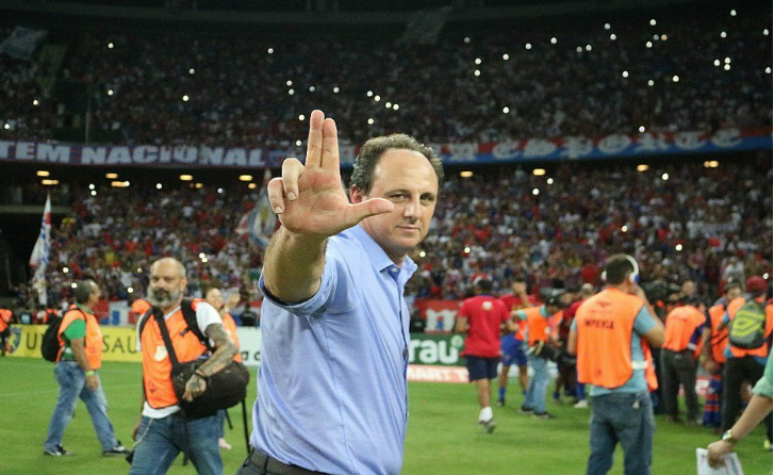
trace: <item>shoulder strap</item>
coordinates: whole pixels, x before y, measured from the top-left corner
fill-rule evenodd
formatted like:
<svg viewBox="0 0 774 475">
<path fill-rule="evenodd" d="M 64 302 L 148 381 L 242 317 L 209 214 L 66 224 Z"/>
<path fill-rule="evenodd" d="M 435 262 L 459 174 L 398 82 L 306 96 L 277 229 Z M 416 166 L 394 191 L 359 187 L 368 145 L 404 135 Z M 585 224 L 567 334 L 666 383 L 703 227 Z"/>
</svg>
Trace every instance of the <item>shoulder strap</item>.
<svg viewBox="0 0 774 475">
<path fill-rule="evenodd" d="M 184 298 L 181 303 L 181 309 L 185 321 L 188 327 L 188 329 L 194 333 L 202 344 L 208 348 L 211 352 L 215 352 L 209 342 L 209 338 L 206 337 L 198 326 L 196 311 L 193 307 L 193 299 L 188 298 Z"/>
<path fill-rule="evenodd" d="M 164 320 L 164 317 L 159 309 L 153 308 L 152 311 L 154 319 L 156 320 L 158 325 L 167 350 L 170 361 L 174 370 L 177 370 L 180 366 L 179 360 L 177 359 L 166 324 Z"/>
<path fill-rule="evenodd" d="M 138 333 L 140 340 L 142 337 L 142 335 L 149 318 L 152 316 L 153 311 L 153 307 L 150 308 L 150 309 L 146 311 L 146 313 L 141 316 L 140 318 L 139 329 L 139 333 Z"/>
</svg>

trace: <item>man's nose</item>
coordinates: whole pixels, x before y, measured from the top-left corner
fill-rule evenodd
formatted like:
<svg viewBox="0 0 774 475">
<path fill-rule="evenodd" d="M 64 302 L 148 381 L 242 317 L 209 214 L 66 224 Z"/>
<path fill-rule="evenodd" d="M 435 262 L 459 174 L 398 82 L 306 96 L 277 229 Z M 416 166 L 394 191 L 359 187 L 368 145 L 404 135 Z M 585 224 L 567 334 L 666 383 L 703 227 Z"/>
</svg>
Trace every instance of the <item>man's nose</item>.
<svg viewBox="0 0 774 475">
<path fill-rule="evenodd" d="M 421 217 L 422 211 L 419 195 L 411 198 L 404 211 L 404 217 L 417 219 Z"/>
</svg>

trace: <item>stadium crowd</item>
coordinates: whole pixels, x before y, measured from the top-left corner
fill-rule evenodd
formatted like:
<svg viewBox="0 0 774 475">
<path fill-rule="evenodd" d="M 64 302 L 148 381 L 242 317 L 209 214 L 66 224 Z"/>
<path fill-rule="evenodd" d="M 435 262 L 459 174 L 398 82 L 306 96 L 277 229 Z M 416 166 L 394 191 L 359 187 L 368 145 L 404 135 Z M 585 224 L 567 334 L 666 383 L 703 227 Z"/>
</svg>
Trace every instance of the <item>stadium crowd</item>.
<svg viewBox="0 0 774 475">
<path fill-rule="evenodd" d="M 38 65 L 3 59 L 2 109 L 0 139 L 41 140 L 52 136 L 52 130 L 76 112 L 64 98 L 70 83 L 96 92 L 91 105 L 92 128 L 120 144 L 180 144 L 261 147 L 290 147 L 305 134 L 308 103 L 334 114 L 344 143 L 360 144 L 368 137 L 396 131 L 406 132 L 426 143 L 477 142 L 576 135 L 593 136 L 617 133 L 771 127 L 771 43 L 766 22 L 751 10 L 735 14 L 711 12 L 699 19 L 633 16 L 610 23 L 559 25 L 554 29 L 529 26 L 504 33 L 449 34 L 433 45 L 406 44 L 402 41 L 329 38 L 325 41 L 253 39 L 228 35 L 143 34 L 83 33 L 69 45 L 71 53 L 60 72 L 58 92 L 47 98 L 34 79 Z"/>
<path fill-rule="evenodd" d="M 641 261 L 644 284 L 660 282 L 663 288 L 679 286 L 684 280 L 694 280 L 698 294 L 709 300 L 717 297 L 727 274 L 742 276 L 773 274 L 769 251 L 772 247 L 772 174 L 770 154 L 762 153 L 756 158 L 736 163 L 721 161 L 719 168 L 704 168 L 701 163 L 655 164 L 646 172 L 638 172 L 634 165 L 613 163 L 590 165 L 563 164 L 539 177 L 520 167 L 499 174 L 490 170 L 465 179 L 454 175 L 446 181 L 430 235 L 414 255 L 421 268 L 406 288 L 408 297 L 454 299 L 468 296 L 474 279 L 487 275 L 504 292 L 512 276 L 526 276 L 531 288 L 578 288 L 583 282 L 598 284 L 602 264 L 609 255 L 623 250 Z M 235 229 L 260 196 L 251 190 L 182 187 L 175 190 L 157 190 L 154 186 L 140 184 L 127 188 L 106 188 L 92 197 L 89 190 L 73 190 L 72 213 L 54 230 L 48 288 L 54 301 L 68 297 L 72 280 L 87 274 L 99 275 L 107 295 L 113 300 L 132 298 L 127 289 L 131 287 L 135 296 L 144 294 L 148 264 L 162 255 L 174 256 L 189 266 L 191 293 L 195 294 L 211 279 L 218 279 L 226 287 L 250 287 L 250 270 L 262 266 L 262 249 L 251 244 Z M 20 304 L 32 297 L 22 291 Z"/>
</svg>

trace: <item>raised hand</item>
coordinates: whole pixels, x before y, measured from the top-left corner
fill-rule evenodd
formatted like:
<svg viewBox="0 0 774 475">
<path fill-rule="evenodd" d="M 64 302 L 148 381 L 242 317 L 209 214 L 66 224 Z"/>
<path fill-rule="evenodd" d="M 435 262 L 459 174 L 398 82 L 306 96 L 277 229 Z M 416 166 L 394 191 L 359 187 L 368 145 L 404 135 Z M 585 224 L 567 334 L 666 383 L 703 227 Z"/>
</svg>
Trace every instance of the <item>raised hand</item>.
<svg viewBox="0 0 774 475">
<path fill-rule="evenodd" d="M 302 164 L 295 158 L 286 159 L 282 166 L 282 176 L 271 180 L 268 185 L 268 196 L 272 207 L 279 216 L 280 221 L 287 230 L 297 234 L 327 237 L 354 226 L 368 216 L 392 211 L 394 206 L 390 201 L 380 198 L 370 199 L 354 205 L 349 202 L 341 183 L 339 153 L 336 124 L 331 118 L 326 119 L 321 111 L 316 110 L 311 113 L 306 163 Z"/>
</svg>

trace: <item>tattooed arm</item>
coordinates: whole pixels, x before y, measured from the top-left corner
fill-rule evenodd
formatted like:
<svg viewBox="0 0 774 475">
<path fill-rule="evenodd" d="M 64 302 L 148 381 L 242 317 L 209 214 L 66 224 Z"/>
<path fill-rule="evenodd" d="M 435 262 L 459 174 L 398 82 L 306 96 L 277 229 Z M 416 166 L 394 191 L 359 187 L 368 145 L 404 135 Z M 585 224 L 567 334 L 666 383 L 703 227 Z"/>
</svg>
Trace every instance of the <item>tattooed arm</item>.
<svg viewBox="0 0 774 475">
<path fill-rule="evenodd" d="M 205 392 L 207 385 L 206 378 L 220 371 L 230 364 L 238 351 L 236 346 L 224 328 L 222 324 L 211 324 L 205 329 L 205 334 L 214 344 L 215 351 L 211 357 L 197 369 L 196 373 L 186 382 L 186 390 L 182 398 L 187 401 L 191 401 Z"/>
</svg>

